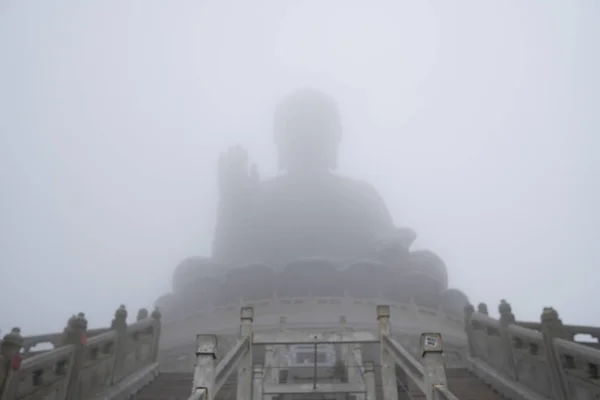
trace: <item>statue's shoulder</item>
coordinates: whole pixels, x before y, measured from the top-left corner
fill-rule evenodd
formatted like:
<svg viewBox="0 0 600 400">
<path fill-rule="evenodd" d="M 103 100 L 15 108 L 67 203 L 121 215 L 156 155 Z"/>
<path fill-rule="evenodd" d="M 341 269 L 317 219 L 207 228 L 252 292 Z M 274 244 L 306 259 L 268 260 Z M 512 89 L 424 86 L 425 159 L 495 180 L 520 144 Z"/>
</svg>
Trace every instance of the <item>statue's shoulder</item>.
<svg viewBox="0 0 600 400">
<path fill-rule="evenodd" d="M 363 180 L 356 179 L 345 176 L 335 174 L 331 174 L 337 179 L 338 184 L 346 190 L 354 192 L 356 196 L 359 196 L 368 200 L 383 202 L 383 199 L 378 189 L 371 183 L 367 181 Z"/>
<path fill-rule="evenodd" d="M 329 193 L 334 192 L 354 200 L 363 200 L 369 202 L 384 203 L 383 199 L 379 192 L 374 185 L 369 182 L 352 178 L 334 173 L 330 173 L 325 176 L 321 176 L 319 180 L 307 185 L 297 183 L 299 182 L 285 175 L 281 176 L 277 176 L 261 182 L 260 191 L 267 196 L 288 193 L 293 193 L 297 190 L 301 190 L 309 188 L 320 188 Z"/>
<path fill-rule="evenodd" d="M 379 191 L 373 184 L 367 181 L 355 179 L 338 175 L 338 181 L 344 188 L 344 197 L 347 197 L 360 208 L 362 213 L 370 216 L 371 222 L 377 226 L 377 229 L 391 228 L 393 225 L 393 219 L 386 203 Z"/>
</svg>

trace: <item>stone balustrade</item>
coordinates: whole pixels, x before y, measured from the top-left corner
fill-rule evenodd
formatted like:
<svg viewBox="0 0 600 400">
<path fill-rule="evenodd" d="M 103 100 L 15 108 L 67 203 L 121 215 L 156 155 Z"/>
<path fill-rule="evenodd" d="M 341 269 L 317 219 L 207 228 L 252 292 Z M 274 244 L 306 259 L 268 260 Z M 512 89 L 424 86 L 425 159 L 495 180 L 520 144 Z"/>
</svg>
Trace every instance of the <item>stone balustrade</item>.
<svg viewBox="0 0 600 400">
<path fill-rule="evenodd" d="M 58 400 L 125 399 L 136 393 L 158 375 L 158 350 L 161 331 L 161 314 L 156 310 L 150 316 L 146 310 L 140 310 L 135 323 L 127 324 L 127 309 L 120 305 L 109 328 L 87 329 L 88 321 L 83 313 L 72 316 L 63 332 L 23 337 L 19 328 L 14 328 L 0 343 L 0 393 L 3 400 L 27 400 L 50 398 Z M 468 350 L 467 367 L 479 378 L 510 399 L 540 400 L 546 398 L 563 400 L 592 399 L 600 397 L 600 351 L 597 343 L 581 343 L 574 341 L 578 334 L 586 334 L 597 338 L 600 328 L 563 324 L 554 308 L 544 308 L 539 323 L 517 321 L 509 304 L 503 300 L 499 306 L 500 317 L 496 319 L 489 316 L 487 306 L 481 303 L 476 309 L 470 305 L 465 308 L 464 328 L 466 332 Z M 388 306 L 389 312 L 407 311 L 404 321 L 412 307 L 418 307 L 419 313 L 426 312 L 414 304 Z M 394 339 L 412 355 L 410 337 L 401 335 Z M 310 301 L 305 298 L 276 299 L 287 306 Z M 338 298 L 311 299 L 316 305 L 323 307 Z M 255 327 L 257 334 L 272 331 L 257 323 Z M 43 343 L 51 343 L 51 349 L 41 350 L 35 347 Z M 286 319 L 286 329 L 302 329 Z M 353 299 L 352 306 L 356 308 L 361 300 Z M 364 305 L 371 309 L 375 303 L 371 301 Z M 259 311 L 262 306 L 260 300 L 255 306 Z M 446 359 L 446 367 L 453 368 Z"/>
<path fill-rule="evenodd" d="M 465 324 L 468 340 L 470 366 L 479 377 L 501 391 L 507 387 L 506 381 L 517 382 L 523 386 L 527 395 L 523 392 L 518 396 L 511 390 L 503 392 L 508 398 L 538 396 L 560 400 L 583 399 L 594 399 L 600 397 L 600 377 L 598 371 L 600 364 L 600 350 L 596 348 L 598 343 L 580 343 L 573 341 L 577 334 L 584 333 L 597 337 L 600 328 L 596 328 L 573 325 L 564 325 L 553 307 L 544 308 L 540 323 L 531 323 L 517 322 L 508 303 L 502 300 L 499 307 L 500 319 L 493 319 L 487 313 L 487 306 L 480 304 L 477 313 L 472 305 L 465 308 Z"/>
<path fill-rule="evenodd" d="M 116 399 L 124 398 L 151 381 L 158 373 L 158 349 L 161 327 L 161 315 L 157 308 L 149 317 L 147 310 L 143 309 L 138 313 L 137 321 L 131 324 L 127 324 L 127 311 L 123 305 L 117 311 L 110 328 L 87 330 L 88 321 L 83 313 L 72 316 L 63 332 L 26 337 L 22 336 L 19 328 L 15 328 L 0 341 L 0 399 L 29 400 L 47 398 L 58 400 L 82 400 L 100 397 Z M 50 343 L 53 348 L 48 350 L 31 351 L 39 343 Z"/>
</svg>

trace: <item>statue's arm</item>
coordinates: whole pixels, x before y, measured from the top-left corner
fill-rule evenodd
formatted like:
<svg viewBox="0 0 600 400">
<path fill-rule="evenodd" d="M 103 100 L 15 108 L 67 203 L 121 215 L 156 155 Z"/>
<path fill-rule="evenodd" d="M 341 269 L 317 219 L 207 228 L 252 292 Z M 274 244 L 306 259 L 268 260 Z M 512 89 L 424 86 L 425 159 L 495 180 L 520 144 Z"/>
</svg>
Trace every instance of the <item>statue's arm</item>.
<svg viewBox="0 0 600 400">
<path fill-rule="evenodd" d="M 259 183 L 259 178 L 255 166 L 249 166 L 247 153 L 245 149 L 238 146 L 229 148 L 219 159 L 218 170 L 219 199 L 218 206 L 217 221 L 213 243 L 213 258 L 224 261 L 232 261 L 240 257 L 245 250 L 249 228 L 248 224 L 254 211 L 254 196 Z"/>
<path fill-rule="evenodd" d="M 365 203 L 367 204 L 366 208 L 369 215 L 373 230 L 379 233 L 383 233 L 391 231 L 394 227 L 393 218 L 384 200 L 376 188 L 372 185 L 368 183 L 363 183 L 364 187 L 364 192 L 366 199 Z"/>
</svg>

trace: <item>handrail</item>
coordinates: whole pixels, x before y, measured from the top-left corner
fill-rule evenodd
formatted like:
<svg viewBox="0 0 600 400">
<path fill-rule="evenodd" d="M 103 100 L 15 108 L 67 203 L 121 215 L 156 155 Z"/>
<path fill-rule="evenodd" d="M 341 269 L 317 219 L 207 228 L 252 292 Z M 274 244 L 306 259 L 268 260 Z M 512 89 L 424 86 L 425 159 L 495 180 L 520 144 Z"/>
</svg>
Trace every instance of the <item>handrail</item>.
<svg viewBox="0 0 600 400">
<path fill-rule="evenodd" d="M 410 400 L 414 399 L 413 398 L 412 394 L 407 386 L 398 378 L 396 380 L 397 385 L 399 385 L 404 391 L 407 395 L 409 399 Z"/>
<path fill-rule="evenodd" d="M 505 395 L 519 400 L 526 399 L 554 398 L 558 400 L 574 400 L 580 391 L 591 397 L 600 395 L 600 384 L 597 373 L 600 369 L 600 350 L 586 344 L 573 341 L 575 334 L 587 332 L 593 335 L 600 333 L 600 329 L 575 325 L 564 325 L 556 310 L 550 307 L 543 308 L 539 323 L 532 323 L 517 321 L 509 304 L 503 299 L 499 306 L 500 319 L 495 319 L 487 315 L 487 306 L 481 304 L 477 313 L 472 305 L 465 308 L 465 327 L 467 335 L 469 355 L 468 362 L 470 370 L 480 379 L 490 384 L 496 390 Z"/>
<path fill-rule="evenodd" d="M 214 391 L 216 395 L 220 389 L 225 383 L 233 371 L 236 371 L 239 364 L 250 348 L 250 344 L 247 338 L 239 339 L 234 347 L 230 350 L 222 361 L 218 365 L 215 372 L 215 382 Z"/>
<path fill-rule="evenodd" d="M 425 378 L 425 373 L 423 367 L 407 350 L 388 335 L 384 334 L 381 338 L 382 344 L 386 350 L 390 352 L 395 361 L 402 369 L 414 382 L 418 386 L 420 390 L 424 392 L 426 391 Z"/>
<path fill-rule="evenodd" d="M 196 389 L 192 395 L 187 399 L 189 400 L 206 400 L 207 398 L 207 390 L 204 388 L 199 388 L 201 389 Z"/>
<path fill-rule="evenodd" d="M 437 384 L 432 386 L 434 387 L 433 388 L 435 393 L 435 399 L 438 400 L 459 400 L 445 385 L 441 385 Z"/>
<path fill-rule="evenodd" d="M 138 321 L 128 325 L 126 307 L 120 306 L 110 328 L 87 330 L 87 320 L 84 313 L 73 316 L 62 333 L 21 337 L 19 328 L 14 328 L 2 341 L 3 348 L 10 349 L 12 361 L 11 368 L 0 368 L 0 398 L 8 400 L 18 399 L 29 400 L 50 396 L 56 400 L 102 398 L 121 398 L 121 393 L 133 394 L 156 377 L 158 373 L 157 357 L 160 334 L 160 313 L 156 310 L 150 317 L 145 309 L 138 314 Z M 31 347 L 43 342 L 49 342 L 58 347 L 47 351 L 31 352 Z"/>
<path fill-rule="evenodd" d="M 213 400 L 229 376 L 237 370 L 237 400 L 246 400 L 253 396 L 260 399 L 264 395 L 315 393 L 359 393 L 369 400 L 374 399 L 375 393 L 374 372 L 372 363 L 361 364 L 359 343 L 379 343 L 380 353 L 382 390 L 385 398 L 396 399 L 399 384 L 409 391 L 396 377 L 395 366 L 399 366 L 420 391 L 424 393 L 427 400 L 460 400 L 448 387 L 443 355 L 444 348 L 441 333 L 422 333 L 420 340 L 420 357 L 413 354 L 391 336 L 389 306 L 377 306 L 378 336 L 366 332 L 297 330 L 281 330 L 275 333 L 255 333 L 252 325 L 253 311 L 251 307 L 242 307 L 240 327 L 241 337 L 217 366 L 215 359 L 217 339 L 215 335 L 199 335 L 192 400 L 205 396 L 204 400 Z M 299 343 L 333 343 L 346 346 L 342 351 L 346 367 L 355 364 L 360 373 L 353 372 L 347 383 L 324 384 L 318 383 L 315 376 L 312 384 L 306 383 L 284 384 L 265 381 L 264 377 L 272 372 L 273 356 L 265 357 L 266 366 L 252 364 L 252 345 L 286 345 Z M 579 347 L 572 349 L 576 344 L 556 337 L 549 343 L 545 332 L 535 332 L 519 326 L 496 320 L 484 314 L 478 314 L 467 324 L 468 330 L 467 335 L 471 341 L 472 330 L 493 340 L 491 344 L 497 347 L 505 341 L 521 352 L 520 356 L 530 356 L 540 361 L 550 345 L 556 351 L 555 355 L 565 359 L 565 368 L 572 368 L 575 373 L 564 372 L 571 378 L 580 379 L 576 374 L 580 359 L 589 362 L 587 374 L 597 380 L 597 362 L 600 357 L 600 351 L 589 351 Z M 472 369 L 475 375 L 501 392 L 507 393 L 515 400 L 539 400 L 539 395 L 530 391 L 515 377 L 502 376 L 497 365 L 490 364 L 479 367 L 485 371 L 487 379 L 482 377 L 482 372 Z M 503 386 L 505 390 L 497 389 L 498 385 Z M 569 398 L 560 398 L 557 400 L 572 400 Z M 477 365 L 470 359 L 470 365 Z M 253 379 L 249 371 L 254 373 Z"/>
</svg>

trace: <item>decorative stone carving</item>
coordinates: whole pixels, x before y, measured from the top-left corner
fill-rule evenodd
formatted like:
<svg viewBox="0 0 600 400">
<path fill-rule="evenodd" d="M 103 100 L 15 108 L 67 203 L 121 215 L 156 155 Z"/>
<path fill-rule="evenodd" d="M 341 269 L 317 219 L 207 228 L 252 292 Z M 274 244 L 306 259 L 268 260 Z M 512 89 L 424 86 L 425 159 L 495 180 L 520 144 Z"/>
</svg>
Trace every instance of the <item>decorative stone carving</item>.
<svg viewBox="0 0 600 400">
<path fill-rule="evenodd" d="M 115 313 L 114 319 L 112 321 L 111 325 L 111 329 L 121 330 L 127 327 L 127 318 L 128 314 L 126 308 L 126 306 L 122 304 L 118 308 Z"/>
<path fill-rule="evenodd" d="M 10 371 L 19 369 L 20 363 L 20 357 L 19 353 L 23 345 L 24 339 L 21 335 L 21 329 L 17 327 L 12 328 L 11 332 L 5 335 L 0 345 L 0 395 L 3 390 Z"/>
<path fill-rule="evenodd" d="M 486 315 L 488 315 L 488 309 L 487 304 L 483 303 L 479 303 L 477 309 L 479 313 Z"/>
</svg>

